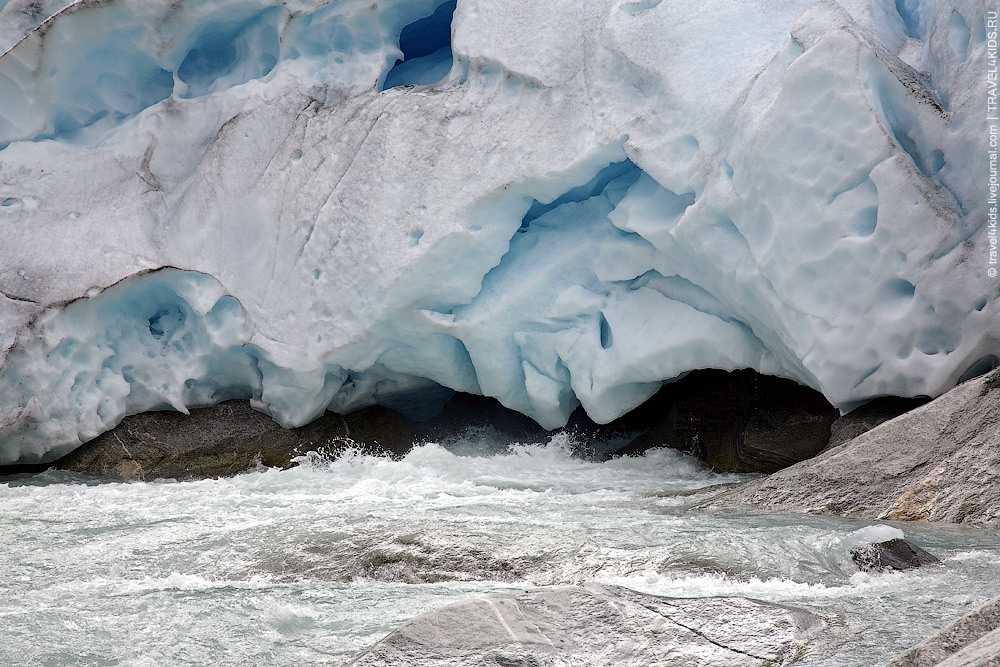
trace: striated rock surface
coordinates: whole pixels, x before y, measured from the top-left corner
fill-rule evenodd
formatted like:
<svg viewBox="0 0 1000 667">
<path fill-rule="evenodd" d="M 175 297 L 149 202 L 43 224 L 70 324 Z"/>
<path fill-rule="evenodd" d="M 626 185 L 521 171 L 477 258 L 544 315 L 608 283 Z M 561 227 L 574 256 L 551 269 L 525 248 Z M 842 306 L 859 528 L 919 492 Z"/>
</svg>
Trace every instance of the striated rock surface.
<svg viewBox="0 0 1000 667">
<path fill-rule="evenodd" d="M 890 664 L 890 667 L 989 667 L 1000 664 L 1000 598 L 996 598 L 950 625 L 932 637 L 912 648 Z"/>
<path fill-rule="evenodd" d="M 884 422 L 906 413 L 926 403 L 930 399 L 916 398 L 882 397 L 865 404 L 838 418 L 832 423 L 829 443 L 825 449 L 829 449 L 840 445 L 860 435 L 869 431 Z"/>
<path fill-rule="evenodd" d="M 350 664 L 356 667 L 484 666 L 509 665 L 540 667 L 579 665 L 670 665 L 674 667 L 710 667 L 775 666 L 792 664 L 811 636 L 823 626 L 822 620 L 805 610 L 740 598 L 676 599 L 647 595 L 619 587 L 590 584 L 583 586 L 553 590 L 521 592 L 467 600 L 421 615 L 403 625 Z"/>
<path fill-rule="evenodd" d="M 762 479 L 750 481 L 708 503 L 709 507 L 747 507 L 834 514 L 875 519 L 939 521 L 993 527 L 1000 525 L 1000 370 L 967 382 L 926 405 L 887 422 L 823 454 Z"/>
</svg>

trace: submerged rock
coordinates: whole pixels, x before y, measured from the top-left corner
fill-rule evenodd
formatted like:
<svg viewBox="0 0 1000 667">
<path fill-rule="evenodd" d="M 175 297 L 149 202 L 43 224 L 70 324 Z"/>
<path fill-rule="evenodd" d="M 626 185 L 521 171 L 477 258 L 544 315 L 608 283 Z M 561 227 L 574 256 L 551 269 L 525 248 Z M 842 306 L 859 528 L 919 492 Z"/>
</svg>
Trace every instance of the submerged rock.
<svg viewBox="0 0 1000 667">
<path fill-rule="evenodd" d="M 914 647 L 892 662 L 889 667 L 931 667 L 937 665 L 944 667 L 986 667 L 1000 664 L 1000 598 L 996 598 L 986 604 L 956 621 L 932 637 Z"/>
<path fill-rule="evenodd" d="M 864 545 L 850 551 L 852 559 L 863 571 L 906 570 L 940 562 L 940 560 L 925 550 L 905 540 L 897 538 L 883 542 Z"/>
<path fill-rule="evenodd" d="M 943 396 L 820 455 L 762 479 L 749 481 L 711 500 L 706 507 L 729 507 L 744 506 L 875 519 L 939 521 L 989 527 L 1000 526 L 1000 371 L 965 382 Z"/>
<path fill-rule="evenodd" d="M 350 664 L 356 667 L 483 666 L 645 665 L 664 664 L 680 667 L 788 665 L 797 659 L 809 638 L 824 625 L 820 619 L 806 610 L 741 598 L 678 599 L 647 595 L 619 587 L 591 584 L 571 588 L 513 593 L 470 599 L 413 618 Z"/>
</svg>

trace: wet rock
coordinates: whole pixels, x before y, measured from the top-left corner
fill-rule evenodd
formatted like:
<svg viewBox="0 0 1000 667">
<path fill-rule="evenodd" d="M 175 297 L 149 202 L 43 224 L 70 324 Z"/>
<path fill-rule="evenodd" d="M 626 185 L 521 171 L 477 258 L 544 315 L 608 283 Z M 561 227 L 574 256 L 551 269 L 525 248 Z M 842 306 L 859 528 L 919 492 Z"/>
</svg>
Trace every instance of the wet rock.
<svg viewBox="0 0 1000 667">
<path fill-rule="evenodd" d="M 691 453 L 719 472 L 756 472 L 771 473 L 815 456 L 828 444 L 831 426 L 839 414 L 818 392 L 786 379 L 759 375 L 751 371 L 700 371 L 669 385 L 636 412 L 660 409 L 658 419 L 647 426 L 647 430 L 622 450 L 627 453 L 638 452 L 653 446 L 667 446 Z"/>
<path fill-rule="evenodd" d="M 906 570 L 940 562 L 940 560 L 925 550 L 905 540 L 899 538 L 882 542 L 865 545 L 850 551 L 852 559 L 864 572 L 875 572 L 889 570 Z"/>
<path fill-rule="evenodd" d="M 731 372 L 708 370 L 692 372 L 678 381 L 663 386 L 657 394 L 631 412 L 607 424 L 595 424 L 581 408 L 574 412 L 566 427 L 580 453 L 599 460 L 615 455 L 635 455 L 655 447 L 671 447 L 694 455 L 719 472 L 772 472 L 817 455 L 830 440 L 830 427 L 839 414 L 820 393 L 786 379 L 766 376 L 747 370 Z M 394 446 L 403 446 L 406 440 L 447 442 L 470 430 L 489 430 L 492 441 L 501 445 L 516 443 L 543 443 L 553 435 L 525 416 L 508 409 L 493 399 L 457 393 L 437 416 L 424 423 L 409 423 L 399 416 L 382 418 L 392 422 L 392 431 L 403 435 Z M 351 432 L 364 440 L 372 435 L 372 416 L 365 416 Z M 345 416 L 348 421 L 361 413 Z M 389 442 L 384 435 L 379 442 Z"/>
<path fill-rule="evenodd" d="M 125 417 L 121 424 L 54 463 L 54 467 L 115 479 L 150 480 L 160 478 L 191 479 L 238 474 L 259 465 L 287 468 L 296 456 L 318 449 L 331 452 L 351 446 L 373 452 L 402 456 L 419 442 L 451 443 L 480 436 L 493 447 L 546 442 L 553 436 L 528 417 L 504 407 L 493 398 L 456 393 L 436 415 L 418 422 L 385 407 L 369 407 L 344 416 L 328 413 L 305 427 L 286 430 L 265 415 L 251 409 L 248 401 L 229 401 L 210 407 L 191 410 L 190 416 L 168 410 Z M 820 394 L 787 380 L 762 376 L 752 372 L 701 371 L 666 386 L 646 404 L 610 424 L 597 425 L 578 409 L 567 426 L 580 452 L 598 460 L 621 454 L 636 454 L 652 447 L 669 446 L 694 454 L 717 470 L 770 472 L 815 455 L 827 441 L 836 413 Z"/>
<path fill-rule="evenodd" d="M 663 664 L 679 667 L 788 665 L 798 659 L 810 637 L 823 627 L 823 622 L 809 611 L 742 598 L 675 599 L 646 595 L 624 588 L 591 584 L 577 587 L 496 595 L 459 602 L 413 618 L 351 663 L 357 667 L 530 666 L 608 665 L 621 666 Z"/>
<path fill-rule="evenodd" d="M 214 406 L 192 410 L 190 415 L 169 411 L 152 412 L 126 417 L 118 426 L 56 461 L 52 467 L 113 479 L 150 481 L 159 478 L 190 479 L 209 478 L 238 474 L 259 465 L 284 468 L 291 466 L 293 458 L 345 431 L 337 417 L 326 417 L 300 429 L 285 429 L 265 415 L 252 409 L 247 401 L 227 401 Z"/>
<path fill-rule="evenodd" d="M 914 647 L 892 662 L 889 667 L 986 667 L 1000 664 L 1000 598 L 996 598 L 958 620 L 935 635 Z"/>
<path fill-rule="evenodd" d="M 347 448 L 357 448 L 370 453 L 403 456 L 417 443 L 451 441 L 472 430 L 489 430 L 490 440 L 498 443 L 543 442 L 551 436 L 532 420 L 506 408 L 493 399 L 462 394 L 455 396 L 434 418 L 419 423 L 392 410 L 375 405 L 344 416 L 328 412 L 310 424 L 296 429 L 285 429 L 265 415 L 252 409 L 248 401 L 227 401 L 214 406 L 191 410 L 190 416 L 171 411 L 150 412 L 126 417 L 119 425 L 53 463 L 52 467 L 113 479 L 146 480 L 169 478 L 183 480 L 229 476 L 260 466 L 286 468 L 294 465 L 293 459 L 312 450 L 332 454 Z M 10 466 L 7 474 L 28 471 Z"/>
<path fill-rule="evenodd" d="M 872 519 L 939 521 L 985 527 L 1000 527 L 1000 370 L 967 382 L 935 400 L 815 457 L 762 479 L 749 481 L 709 501 L 703 507 L 768 509 L 817 513 Z"/>
<path fill-rule="evenodd" d="M 370 407 L 342 416 L 352 439 L 369 447 L 378 448 L 396 453 L 405 453 L 416 443 L 428 442 L 449 443 L 473 433 L 488 434 L 489 440 L 499 446 L 515 443 L 539 443 L 548 441 L 552 433 L 541 428 L 534 420 L 504 406 L 495 399 L 471 394 L 457 393 L 432 417 L 419 421 L 408 419 L 395 411 L 379 406 Z"/>
</svg>

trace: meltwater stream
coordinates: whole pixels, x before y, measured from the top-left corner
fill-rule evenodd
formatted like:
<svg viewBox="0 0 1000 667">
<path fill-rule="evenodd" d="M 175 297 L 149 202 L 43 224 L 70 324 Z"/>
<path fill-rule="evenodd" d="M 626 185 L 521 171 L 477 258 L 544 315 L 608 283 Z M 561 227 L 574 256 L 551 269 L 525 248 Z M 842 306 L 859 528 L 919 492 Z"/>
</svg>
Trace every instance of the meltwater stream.
<svg viewBox="0 0 1000 667">
<path fill-rule="evenodd" d="M 741 479 L 709 473 L 691 459 L 668 449 L 598 464 L 575 456 L 565 434 L 542 446 L 519 446 L 496 453 L 480 436 L 454 446 L 420 445 L 399 462 L 352 452 L 332 460 L 313 455 L 289 471 L 261 470 L 228 479 L 192 482 L 98 483 L 60 472 L 7 478 L 0 483 L 0 665 L 341 665 L 414 615 L 464 598 L 501 591 L 599 581 L 669 596 L 737 595 L 803 606 L 820 615 L 827 624 L 798 665 L 878 665 L 1000 592 L 1000 536 L 984 532 L 785 515 L 713 515 L 687 510 L 706 487 Z M 943 564 L 916 571 L 869 576 L 856 571 L 847 552 L 854 545 L 901 534 L 942 558 Z"/>
</svg>

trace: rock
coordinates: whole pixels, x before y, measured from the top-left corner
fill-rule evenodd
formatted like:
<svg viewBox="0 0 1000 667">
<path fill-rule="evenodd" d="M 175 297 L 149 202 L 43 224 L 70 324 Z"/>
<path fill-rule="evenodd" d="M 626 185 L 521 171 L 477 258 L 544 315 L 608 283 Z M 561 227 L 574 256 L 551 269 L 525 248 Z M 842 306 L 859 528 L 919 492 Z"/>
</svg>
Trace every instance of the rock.
<svg viewBox="0 0 1000 667">
<path fill-rule="evenodd" d="M 234 400 L 191 411 L 190 415 L 169 411 L 152 412 L 126 417 L 118 426 L 56 461 L 52 467 L 114 479 L 150 481 L 157 478 L 194 479 L 227 476 L 247 471 L 257 465 L 286 468 L 292 465 L 291 459 L 344 432 L 338 415 L 327 416 L 301 429 L 285 429 L 265 415 L 252 409 L 247 401 Z"/>
<path fill-rule="evenodd" d="M 679 667 L 786 665 L 796 660 L 807 641 L 824 623 L 806 610 L 741 598 L 676 599 L 647 595 L 619 587 L 590 584 L 576 587 L 505 594 L 467 600 L 418 616 L 397 629 L 352 663 L 355 667 L 486 666 L 642 665 L 663 664 Z"/>
<path fill-rule="evenodd" d="M 409 419 L 392 410 L 377 405 L 347 414 L 342 418 L 348 429 L 347 435 L 352 439 L 371 448 L 389 450 L 395 453 L 406 453 L 415 443 L 432 442 L 445 443 L 452 442 L 471 432 L 489 431 L 491 440 L 499 446 L 515 443 L 538 443 L 547 441 L 553 435 L 528 417 L 504 406 L 493 398 L 457 392 L 444 405 L 441 410 L 428 419 L 418 421 Z"/>
<path fill-rule="evenodd" d="M 150 412 L 127 417 L 116 427 L 54 462 L 53 467 L 114 479 L 141 480 L 168 478 L 185 480 L 241 474 L 257 465 L 284 468 L 292 467 L 294 458 L 312 450 L 331 452 L 351 447 L 374 453 L 402 456 L 418 442 L 440 441 L 453 437 L 469 428 L 491 427 L 507 441 L 525 440 L 548 435 L 530 419 L 505 408 L 494 400 L 476 396 L 458 395 L 434 418 L 425 422 L 412 421 L 387 408 L 371 407 L 343 416 L 328 412 L 307 426 L 287 430 L 265 415 L 252 409 L 248 401 L 227 401 L 211 407 L 192 410 L 190 415 L 169 411 Z"/>
<path fill-rule="evenodd" d="M 829 441 L 831 425 L 839 414 L 818 392 L 786 379 L 764 376 L 751 371 L 700 371 L 666 386 L 648 403 L 661 409 L 657 420 L 623 450 L 627 453 L 639 452 L 652 446 L 668 446 L 694 454 L 718 472 L 756 472 L 771 473 L 819 454 Z M 644 405 L 637 410 L 651 409 Z"/>
<path fill-rule="evenodd" d="M 884 422 L 897 417 L 921 406 L 928 402 L 929 398 L 915 398 L 883 397 L 871 401 L 836 419 L 831 426 L 831 433 L 829 442 L 824 450 L 838 446 L 874 428 Z"/>
<path fill-rule="evenodd" d="M 940 560 L 925 550 L 912 544 L 905 540 L 897 538 L 883 542 L 864 545 L 850 551 L 852 559 L 861 570 L 866 572 L 890 570 L 906 570 L 940 562 Z"/>
<path fill-rule="evenodd" d="M 286 430 L 265 415 L 251 409 L 248 401 L 228 401 L 212 407 L 191 410 L 190 416 L 168 410 L 126 417 L 119 425 L 52 464 L 58 468 L 115 479 L 149 480 L 159 478 L 191 479 L 239 474 L 259 464 L 284 468 L 293 465 L 292 458 L 320 448 L 328 452 L 352 446 L 375 453 L 402 456 L 418 442 L 451 443 L 475 433 L 484 433 L 491 447 L 546 442 L 554 435 L 526 416 L 507 408 L 493 398 L 457 393 L 431 418 L 417 422 L 385 407 L 370 407 L 342 416 L 329 412 L 305 427 Z M 757 375 L 751 371 L 701 371 L 664 387 L 658 394 L 631 413 L 608 424 L 597 425 L 579 409 L 568 424 L 574 445 L 584 454 L 600 460 L 616 454 L 636 454 L 656 446 L 670 446 L 692 453 L 719 471 L 773 471 L 816 454 L 827 440 L 836 413 L 820 394 L 788 380 Z M 30 471 L 21 466 L 0 468 L 0 475 Z"/>
<path fill-rule="evenodd" d="M 953 623 L 932 637 L 914 647 L 892 662 L 889 667 L 981 667 L 1000 665 L 1000 598 L 996 598 Z"/>
<path fill-rule="evenodd" d="M 966 382 L 933 401 L 817 456 L 762 479 L 749 481 L 708 501 L 703 507 L 729 508 L 741 507 L 834 514 L 868 519 L 921 520 L 967 524 L 984 527 L 1000 527 L 1000 370 Z"/>
<path fill-rule="evenodd" d="M 404 456 L 416 443 L 453 441 L 472 430 L 490 429 L 491 443 L 544 442 L 552 436 L 529 418 L 508 409 L 494 399 L 457 393 L 435 417 L 425 421 L 413 421 L 388 408 L 373 406 L 343 416 L 329 412 L 304 427 L 287 430 L 262 413 L 252 410 L 248 401 L 232 400 L 210 407 L 191 410 L 190 415 L 169 411 L 157 411 L 127 417 L 116 427 L 53 463 L 52 467 L 114 479 L 139 480 L 170 478 L 185 480 L 241 474 L 259 464 L 269 467 L 289 468 L 295 457 L 316 449 L 330 454 L 351 447 L 377 454 Z M 45 466 L 10 466 L 0 469 L 0 473 L 36 472 Z"/>
<path fill-rule="evenodd" d="M 937 667 L 1000 667 L 1000 628 L 997 628 L 968 645 L 938 664 Z"/>
</svg>

